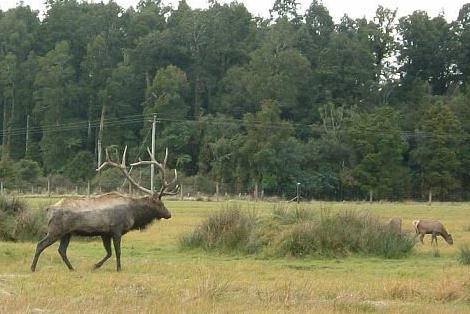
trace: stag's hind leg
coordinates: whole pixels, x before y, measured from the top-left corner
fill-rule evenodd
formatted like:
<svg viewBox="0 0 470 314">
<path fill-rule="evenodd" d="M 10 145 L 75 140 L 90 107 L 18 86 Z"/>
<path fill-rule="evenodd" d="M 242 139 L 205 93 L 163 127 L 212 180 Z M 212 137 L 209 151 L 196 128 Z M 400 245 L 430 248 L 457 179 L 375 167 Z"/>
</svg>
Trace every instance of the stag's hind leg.
<svg viewBox="0 0 470 314">
<path fill-rule="evenodd" d="M 120 247 L 121 241 L 121 234 L 119 233 L 117 233 L 113 235 L 113 242 L 115 250 L 116 255 L 117 271 L 120 271 L 121 269 L 121 264 L 120 259 L 121 251 Z"/>
<path fill-rule="evenodd" d="M 94 269 L 97 269 L 101 267 L 105 261 L 109 259 L 112 255 L 111 244 L 111 237 L 107 235 L 102 235 L 101 237 L 106 251 L 106 255 L 104 258 L 94 265 Z"/>
<path fill-rule="evenodd" d="M 66 254 L 67 248 L 69 244 L 71 236 L 70 234 L 65 234 L 67 235 L 62 236 L 60 240 L 60 244 L 58 250 L 59 253 L 62 259 L 69 269 L 70 270 L 74 270 L 73 267 L 68 259 Z"/>
<path fill-rule="evenodd" d="M 33 259 L 33 261 L 31 265 L 31 271 L 34 272 L 40 255 L 44 249 L 56 242 L 59 239 L 56 237 L 54 237 L 49 234 L 47 234 L 45 238 L 38 242 L 36 249 L 35 255 Z"/>
</svg>

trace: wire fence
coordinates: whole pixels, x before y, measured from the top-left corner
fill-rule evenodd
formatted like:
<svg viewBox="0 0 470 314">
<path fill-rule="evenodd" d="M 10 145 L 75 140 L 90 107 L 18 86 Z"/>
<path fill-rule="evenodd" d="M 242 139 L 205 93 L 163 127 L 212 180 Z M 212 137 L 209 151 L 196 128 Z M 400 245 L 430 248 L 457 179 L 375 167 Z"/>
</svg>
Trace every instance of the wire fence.
<svg viewBox="0 0 470 314">
<path fill-rule="evenodd" d="M 270 191 L 266 192 L 262 186 L 256 187 L 237 184 L 211 181 L 201 176 L 185 178 L 179 182 L 180 188 L 178 194 L 171 198 L 186 200 L 263 200 L 296 201 L 297 193 L 297 187 L 285 188 L 274 192 Z M 0 195 L 14 195 L 34 197 L 57 197 L 80 196 L 91 196 L 114 192 L 136 196 L 143 195 L 140 191 L 132 186 L 126 181 L 120 180 L 113 187 L 101 185 L 93 181 L 76 183 L 66 180 L 62 177 L 53 177 L 33 183 L 6 184 L 0 181 Z M 369 193 L 360 190 L 338 191 L 330 192 L 306 193 L 299 188 L 300 201 L 305 202 L 314 200 L 329 201 L 348 201 L 377 202 L 388 201 L 397 202 L 410 201 L 425 202 L 434 201 L 455 202 L 470 201 L 470 191 L 463 189 L 443 194 L 433 194 L 431 198 L 428 191 L 419 192 L 415 191 L 405 192 L 401 191 L 385 193 L 371 197 Z M 156 192 L 161 188 L 156 184 Z"/>
</svg>

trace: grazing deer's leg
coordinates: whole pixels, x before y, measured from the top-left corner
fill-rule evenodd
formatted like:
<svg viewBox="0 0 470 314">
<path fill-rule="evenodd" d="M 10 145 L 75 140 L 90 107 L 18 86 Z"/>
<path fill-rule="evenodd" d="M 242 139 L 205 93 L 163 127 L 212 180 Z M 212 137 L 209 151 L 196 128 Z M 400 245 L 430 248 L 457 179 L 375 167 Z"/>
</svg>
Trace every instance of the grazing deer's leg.
<svg viewBox="0 0 470 314">
<path fill-rule="evenodd" d="M 43 250 L 57 241 L 57 238 L 56 237 L 52 237 L 48 234 L 47 236 L 40 241 L 38 243 L 36 249 L 35 255 L 33 261 L 31 265 L 31 271 L 33 272 L 35 271 L 38 259 Z"/>
<path fill-rule="evenodd" d="M 62 236 L 60 240 L 60 244 L 58 250 L 59 253 L 62 258 L 62 259 L 69 269 L 70 270 L 74 270 L 69 260 L 68 259 L 66 254 L 67 248 L 69 244 L 71 236 L 70 234 L 65 234 L 67 235 Z"/>
<path fill-rule="evenodd" d="M 437 247 L 437 236 L 435 232 L 433 232 L 432 235 L 431 246 L 434 240 L 435 243 Z"/>
<path fill-rule="evenodd" d="M 108 235 L 102 235 L 101 237 L 106 251 L 106 255 L 104 258 L 94 265 L 94 268 L 97 269 L 101 267 L 105 261 L 109 259 L 112 255 L 111 244 L 111 237 Z"/>
<path fill-rule="evenodd" d="M 422 233 L 420 233 L 419 238 L 420 236 L 420 241 L 423 245 L 424 243 L 423 238 L 424 240 L 424 234 Z"/>
<path fill-rule="evenodd" d="M 113 242 L 116 255 L 117 271 L 120 271 L 121 269 L 120 257 L 121 253 L 120 247 L 121 237 L 121 233 L 115 233 L 113 236 Z"/>
</svg>

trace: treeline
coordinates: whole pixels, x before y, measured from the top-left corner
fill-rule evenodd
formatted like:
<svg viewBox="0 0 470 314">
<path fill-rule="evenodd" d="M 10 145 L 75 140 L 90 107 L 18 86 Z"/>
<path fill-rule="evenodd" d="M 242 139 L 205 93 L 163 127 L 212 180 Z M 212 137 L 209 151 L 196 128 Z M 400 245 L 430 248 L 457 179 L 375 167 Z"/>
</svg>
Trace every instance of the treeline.
<svg viewBox="0 0 470 314">
<path fill-rule="evenodd" d="M 128 147 L 129 160 L 146 159 L 145 147 L 150 145 L 150 127 L 153 114 L 157 113 L 157 148 L 169 147 L 170 153 L 169 166 L 178 168 L 183 177 L 221 183 L 231 194 L 262 189 L 266 195 L 293 195 L 298 181 L 305 196 L 326 199 L 362 199 L 372 194 L 375 199 L 426 199 L 430 193 L 443 200 L 470 200 L 470 89 L 470 4 L 463 5 L 456 21 L 448 22 L 443 16 L 431 17 L 421 10 L 400 19 L 393 10 L 379 6 L 373 19 L 351 19 L 346 15 L 336 25 L 321 1 L 314 0 L 306 12 L 300 12 L 294 0 L 276 0 L 267 19 L 253 16 L 241 3 L 222 4 L 209 0 L 209 9 L 191 9 L 184 0 L 174 9 L 157 0 L 141 0 L 137 7 L 125 10 L 115 3 L 90 3 L 73 0 L 47 0 L 47 10 L 40 20 L 39 13 L 22 4 L 0 14 L 0 47 L 1 149 L 0 178 L 6 185 L 21 182 L 31 183 L 53 175 L 78 183 L 94 179 L 98 184 L 112 172 L 96 175 L 98 139 L 102 139 L 103 146 Z M 105 119 L 103 132 L 99 133 L 101 117 Z"/>
</svg>

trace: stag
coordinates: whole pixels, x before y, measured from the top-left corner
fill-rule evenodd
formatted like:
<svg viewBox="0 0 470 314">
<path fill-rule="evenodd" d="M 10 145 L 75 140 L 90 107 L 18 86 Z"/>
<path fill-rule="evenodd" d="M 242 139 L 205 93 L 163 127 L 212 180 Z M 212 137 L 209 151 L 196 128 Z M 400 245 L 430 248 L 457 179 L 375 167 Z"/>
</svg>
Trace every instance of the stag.
<svg viewBox="0 0 470 314">
<path fill-rule="evenodd" d="M 168 148 L 162 163 L 157 161 L 152 153 L 147 149 L 150 159 L 149 161 L 141 161 L 131 164 L 131 166 L 150 165 L 155 165 L 161 174 L 162 184 L 160 191 L 156 193 L 138 184 L 128 173 L 126 165 L 126 159 L 127 145 L 120 162 L 117 150 L 115 161 L 111 160 L 106 149 L 106 161 L 98 167 L 97 171 L 109 166 L 118 168 L 125 177 L 134 187 L 148 195 L 140 198 L 135 198 L 115 193 L 106 194 L 93 198 L 87 198 L 62 200 L 48 208 L 48 232 L 44 239 L 38 242 L 34 258 L 31 265 L 31 271 L 35 271 L 40 254 L 46 248 L 60 239 L 58 251 L 62 259 L 69 269 L 74 270 L 66 254 L 72 235 L 83 236 L 100 236 L 106 251 L 106 256 L 93 266 L 95 270 L 100 267 L 112 256 L 111 241 L 113 241 L 116 257 L 117 271 L 121 271 L 120 252 L 121 236 L 132 230 L 143 229 L 155 220 L 171 218 L 171 214 L 160 199 L 166 195 L 176 195 L 180 186 L 176 185 L 172 191 L 167 191 L 168 187 L 176 184 L 177 178 L 176 170 L 172 181 L 168 183 L 166 179 L 166 164 L 168 156 Z"/>
</svg>

